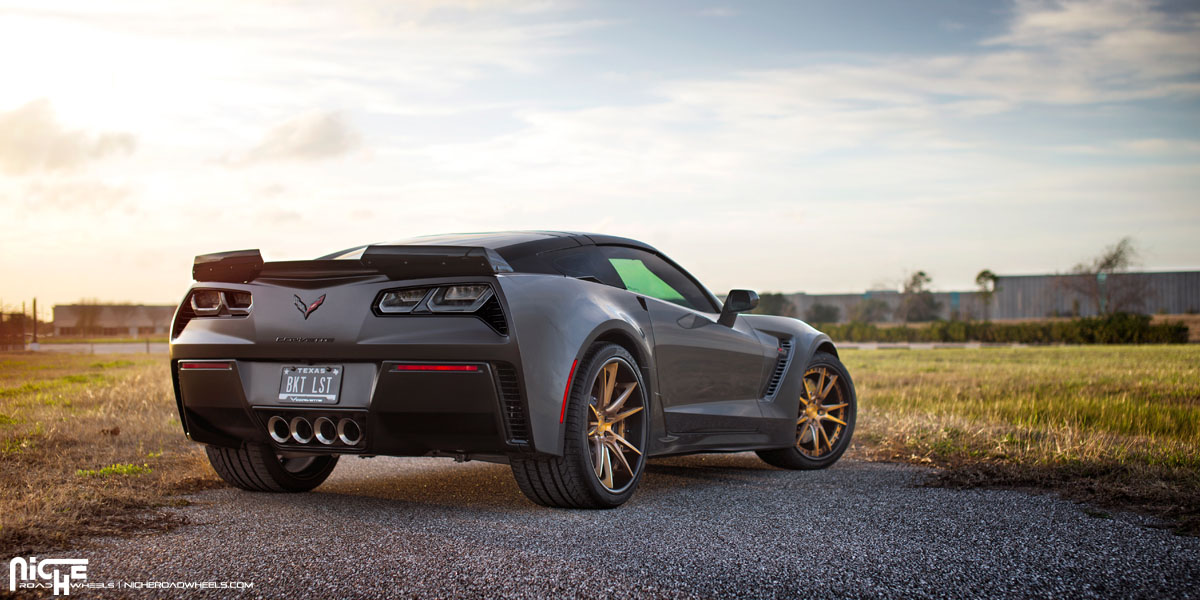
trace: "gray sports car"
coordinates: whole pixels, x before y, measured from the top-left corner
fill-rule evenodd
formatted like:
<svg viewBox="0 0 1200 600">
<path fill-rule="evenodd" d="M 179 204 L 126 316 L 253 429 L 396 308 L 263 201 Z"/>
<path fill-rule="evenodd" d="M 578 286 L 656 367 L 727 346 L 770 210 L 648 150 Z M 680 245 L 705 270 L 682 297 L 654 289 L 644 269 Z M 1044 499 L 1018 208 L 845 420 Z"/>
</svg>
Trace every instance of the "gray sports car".
<svg viewBox="0 0 1200 600">
<path fill-rule="evenodd" d="M 603 508 L 619 506 L 633 494 L 651 457 L 703 452 L 755 451 L 768 463 L 786 469 L 819 469 L 833 464 L 847 448 L 855 425 L 856 399 L 852 381 L 829 337 L 796 319 L 744 313 L 758 304 L 755 292 L 734 289 L 722 303 L 684 269 L 645 243 L 604 235 L 542 231 L 445 235 L 359 247 L 308 261 L 264 263 L 257 249 L 196 257 L 193 284 L 176 313 L 171 334 L 170 360 L 181 422 L 188 438 L 204 444 L 215 471 L 230 484 L 252 491 L 305 492 L 325 481 L 341 455 L 441 456 L 508 463 L 522 492 L 536 503 L 555 507 Z"/>
</svg>

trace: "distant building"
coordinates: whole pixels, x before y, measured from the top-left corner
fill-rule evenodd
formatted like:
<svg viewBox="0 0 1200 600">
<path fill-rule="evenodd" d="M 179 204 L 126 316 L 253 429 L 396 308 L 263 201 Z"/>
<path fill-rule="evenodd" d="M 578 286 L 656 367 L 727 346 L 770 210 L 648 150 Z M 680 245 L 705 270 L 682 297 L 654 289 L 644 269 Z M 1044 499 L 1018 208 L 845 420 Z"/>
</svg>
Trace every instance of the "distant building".
<svg viewBox="0 0 1200 600">
<path fill-rule="evenodd" d="M 172 305 L 118 305 L 87 304 L 83 305 L 54 305 L 53 310 L 53 330 L 56 336 L 73 337 L 111 336 L 118 337 L 134 337 L 159 336 L 168 334 L 176 307 Z"/>
<path fill-rule="evenodd" d="M 979 291 L 933 292 L 934 299 L 939 305 L 939 319 L 1027 319 L 1061 316 L 1091 316 L 1116 310 L 1148 314 L 1179 314 L 1200 312 L 1200 271 L 1146 272 L 1117 274 L 1107 278 L 1071 275 L 1034 275 L 1000 276 L 990 304 L 986 306 Z M 837 308 L 839 322 L 846 322 L 860 302 L 875 300 L 885 305 L 883 322 L 900 321 L 895 316 L 904 295 L 893 289 L 852 294 L 814 294 L 796 293 L 786 295 L 803 319 L 816 303 Z"/>
</svg>

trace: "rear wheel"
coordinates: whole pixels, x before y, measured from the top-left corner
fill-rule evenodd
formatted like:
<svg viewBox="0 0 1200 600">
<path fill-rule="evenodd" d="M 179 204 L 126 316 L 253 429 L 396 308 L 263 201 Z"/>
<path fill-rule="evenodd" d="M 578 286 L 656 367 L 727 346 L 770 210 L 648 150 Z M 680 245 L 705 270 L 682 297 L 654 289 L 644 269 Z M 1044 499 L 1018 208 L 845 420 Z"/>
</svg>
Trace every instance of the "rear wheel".
<svg viewBox="0 0 1200 600">
<path fill-rule="evenodd" d="M 564 416 L 565 440 L 563 456 L 543 458 L 513 458 L 510 464 L 521 491 L 531 500 L 545 506 L 571 508 L 612 508 L 620 505 L 631 497 L 641 478 L 645 462 L 644 452 L 648 435 L 647 405 L 644 384 L 636 361 L 626 350 L 614 344 L 599 344 L 593 347 L 578 366 Z"/>
<path fill-rule="evenodd" d="M 804 386 L 798 405 L 795 443 L 789 448 L 758 451 L 758 455 L 767 463 L 781 468 L 809 470 L 826 468 L 837 461 L 849 445 L 856 421 L 856 395 L 848 372 L 837 357 L 827 352 L 818 352 L 813 358 L 804 375 Z"/>
<path fill-rule="evenodd" d="M 314 456 L 286 457 L 275 452 L 274 448 L 261 444 L 246 443 L 241 449 L 206 446 L 207 455 L 214 469 L 221 478 L 234 486 L 251 491 L 280 492 L 298 492 L 309 491 L 325 481 L 337 463 L 338 456 Z"/>
</svg>

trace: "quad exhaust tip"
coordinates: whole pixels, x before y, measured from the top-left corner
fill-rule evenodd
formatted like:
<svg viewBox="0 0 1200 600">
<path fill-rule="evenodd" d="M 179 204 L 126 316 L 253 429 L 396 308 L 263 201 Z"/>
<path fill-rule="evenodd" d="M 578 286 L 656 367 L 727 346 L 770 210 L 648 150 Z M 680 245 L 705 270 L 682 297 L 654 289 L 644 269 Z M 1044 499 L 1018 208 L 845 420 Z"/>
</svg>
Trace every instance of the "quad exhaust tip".
<svg viewBox="0 0 1200 600">
<path fill-rule="evenodd" d="M 337 425 L 337 430 L 338 438 L 345 444 L 349 446 L 355 446 L 361 441 L 362 437 L 361 429 L 355 420 L 348 418 L 342 418 Z"/>
<path fill-rule="evenodd" d="M 286 420 L 279 416 L 272 416 L 269 420 L 267 426 L 270 436 L 275 442 L 282 444 L 287 442 L 291 435 L 289 426 Z"/>
<path fill-rule="evenodd" d="M 313 427 L 315 433 L 315 437 L 318 442 L 324 445 L 330 445 L 334 444 L 338 437 L 337 427 L 333 421 L 326 417 L 320 417 L 314 422 Z"/>
<path fill-rule="evenodd" d="M 291 438 L 297 442 L 302 444 L 306 444 L 312 441 L 313 437 L 313 427 L 311 423 L 303 417 L 294 417 L 290 423 L 290 430 Z"/>
<path fill-rule="evenodd" d="M 308 444 L 314 440 L 323 445 L 330 446 L 340 442 L 347 446 L 357 446 L 362 442 L 363 434 L 360 424 L 352 418 L 342 418 L 336 422 L 331 418 L 322 416 L 311 422 L 303 416 L 298 416 L 288 419 L 278 414 L 270 417 L 267 423 L 267 430 L 272 440 L 279 444 L 287 444 L 290 440 L 300 444 Z"/>
</svg>

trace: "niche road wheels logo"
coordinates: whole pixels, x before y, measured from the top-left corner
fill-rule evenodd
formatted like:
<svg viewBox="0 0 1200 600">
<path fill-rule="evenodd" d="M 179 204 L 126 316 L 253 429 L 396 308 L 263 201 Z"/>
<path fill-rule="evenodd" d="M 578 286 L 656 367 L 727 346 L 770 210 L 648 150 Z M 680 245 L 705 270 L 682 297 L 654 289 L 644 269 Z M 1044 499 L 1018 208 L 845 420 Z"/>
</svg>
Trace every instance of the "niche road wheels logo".
<svg viewBox="0 0 1200 600">
<path fill-rule="evenodd" d="M 70 595 L 71 581 L 86 582 L 88 559 L 45 559 L 16 557 L 11 559 L 9 567 L 10 574 L 9 591 L 14 592 L 20 589 L 52 588 L 53 595 Z"/>
<path fill-rule="evenodd" d="M 295 303 L 296 308 L 301 312 L 305 320 L 322 305 L 327 295 L 322 295 L 310 304 L 303 301 L 298 295 L 294 295 Z"/>
</svg>

